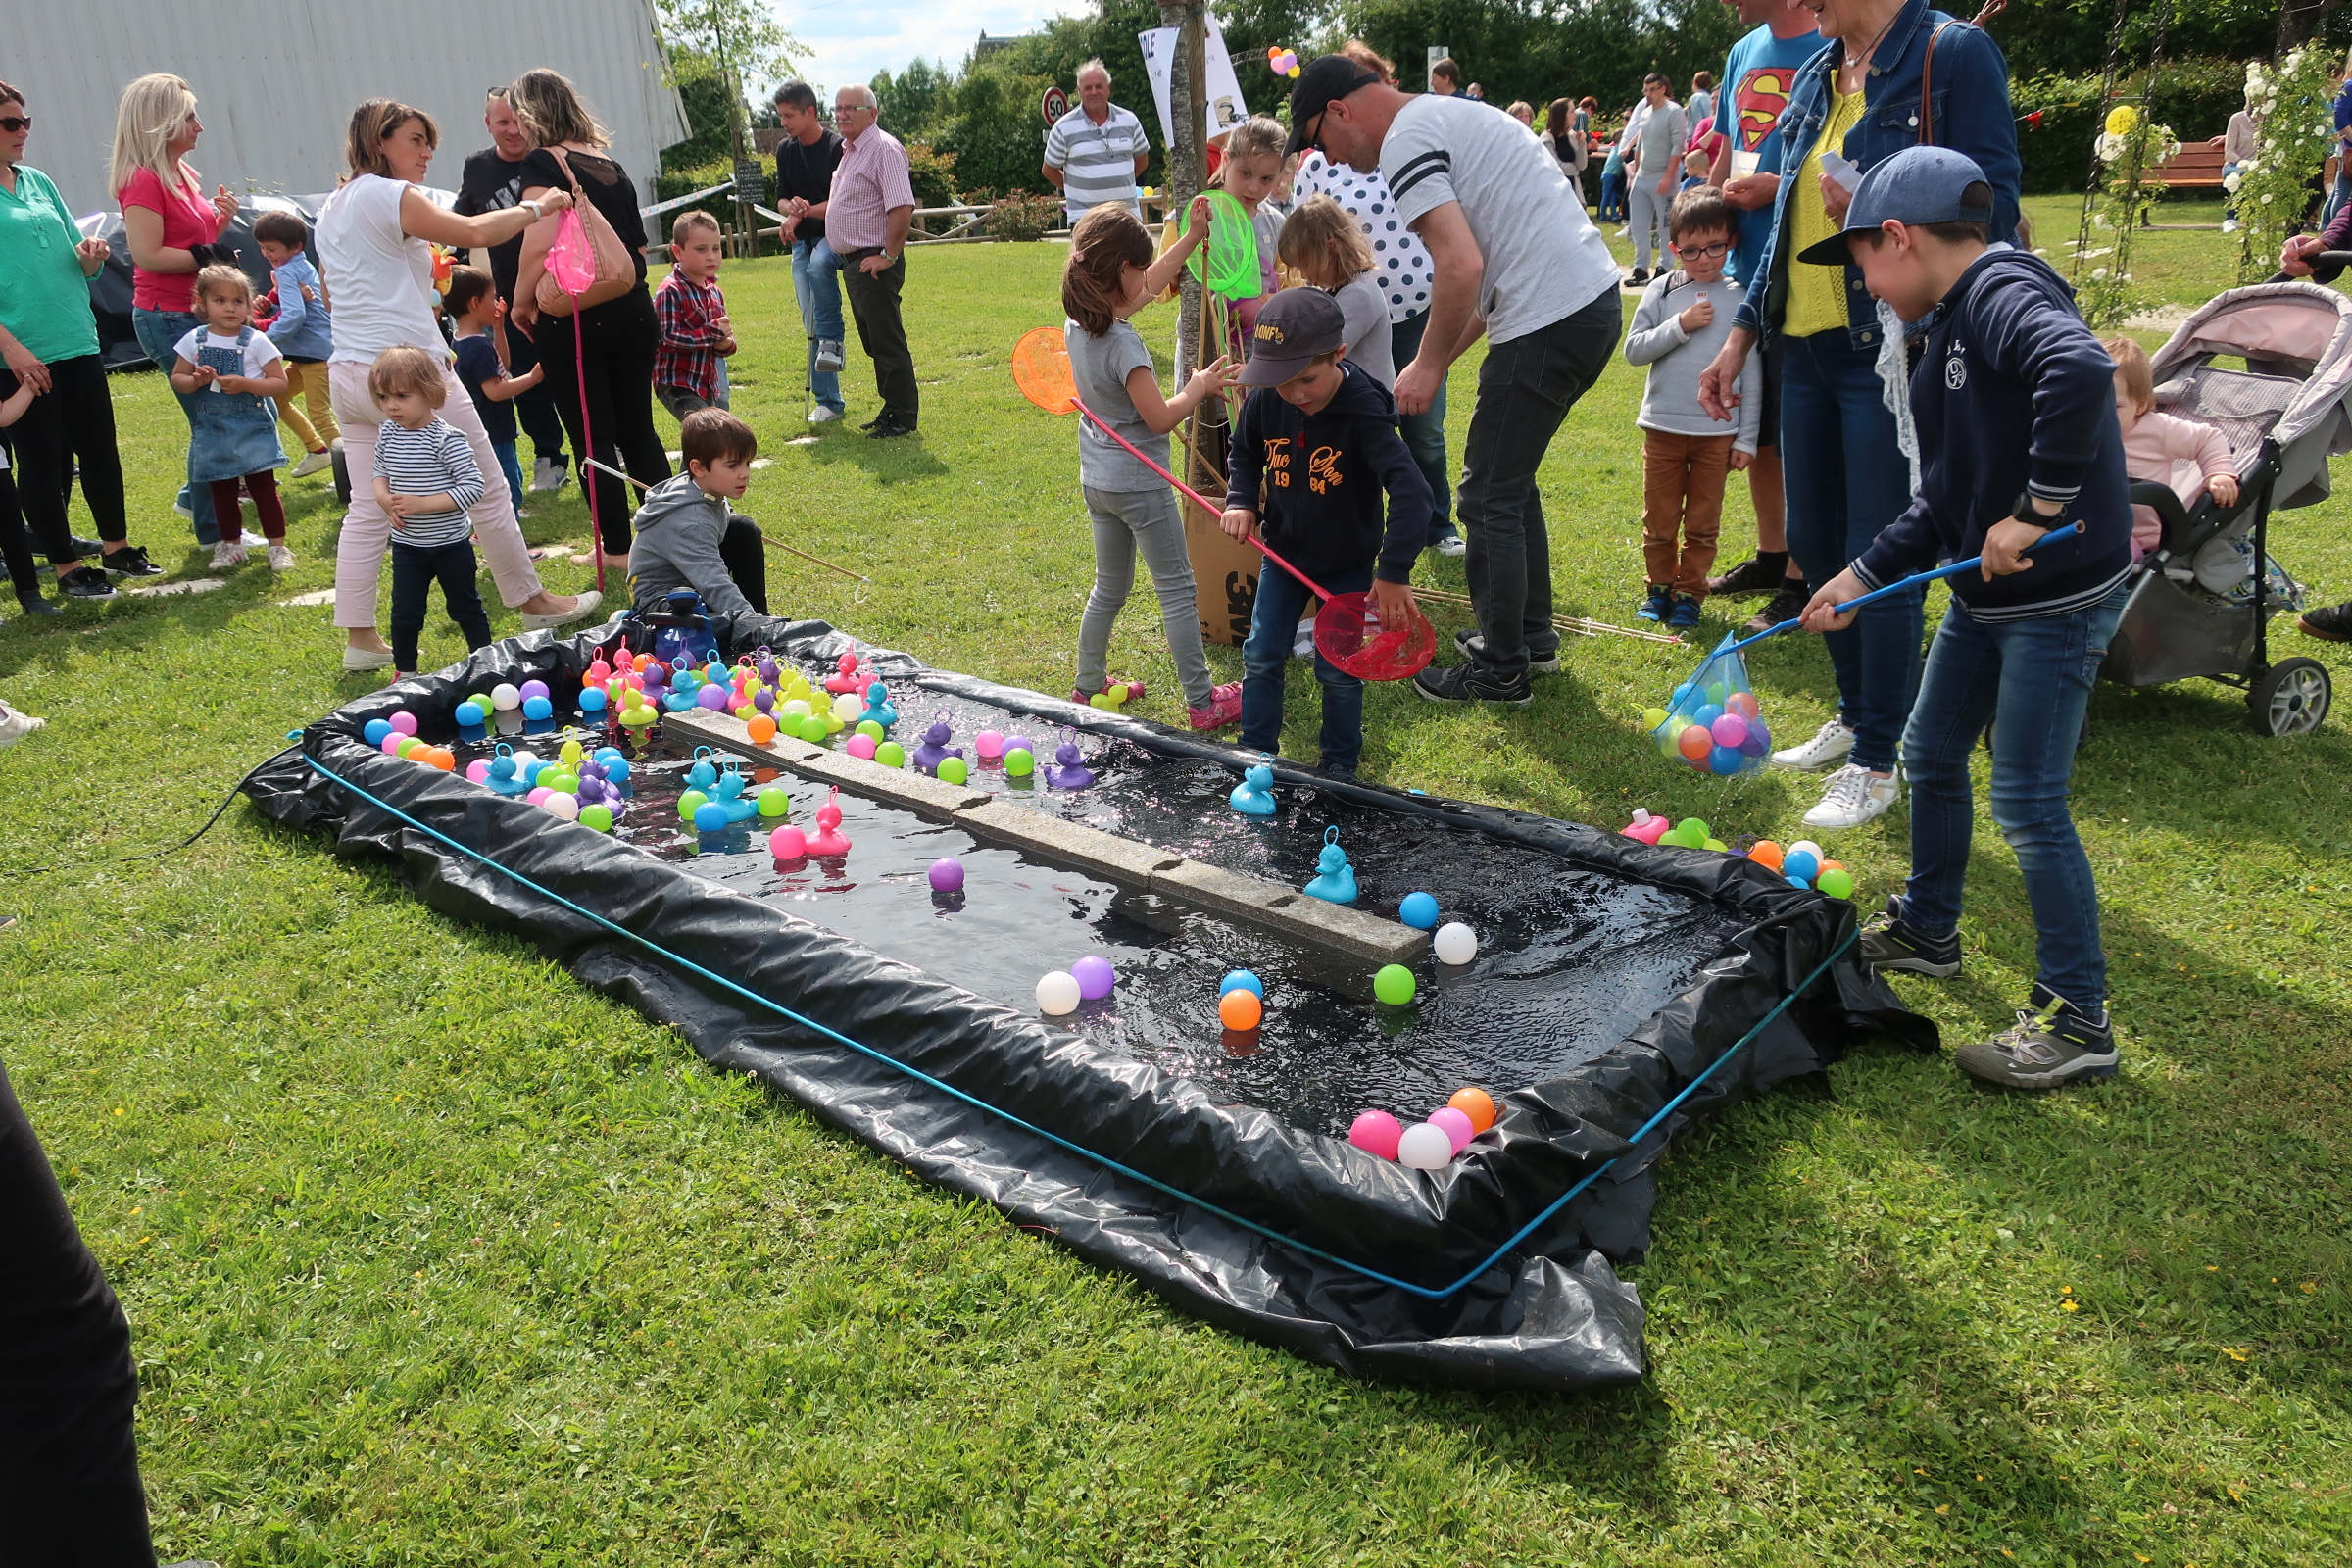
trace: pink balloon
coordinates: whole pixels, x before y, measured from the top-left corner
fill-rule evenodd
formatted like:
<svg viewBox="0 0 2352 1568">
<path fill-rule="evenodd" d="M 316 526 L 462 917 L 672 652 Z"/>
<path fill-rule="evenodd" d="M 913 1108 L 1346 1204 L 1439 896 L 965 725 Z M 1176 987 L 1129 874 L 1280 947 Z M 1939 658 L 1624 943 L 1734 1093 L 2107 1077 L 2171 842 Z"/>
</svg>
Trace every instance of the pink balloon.
<svg viewBox="0 0 2352 1568">
<path fill-rule="evenodd" d="M 1433 1113 L 1428 1119 L 1429 1123 L 1439 1127 L 1446 1132 L 1451 1144 L 1452 1152 L 1458 1154 L 1475 1138 L 1476 1130 L 1468 1114 L 1448 1104 Z"/>
<path fill-rule="evenodd" d="M 780 860 L 790 860 L 804 858 L 807 853 L 806 835 L 798 826 L 784 825 L 775 829 L 768 839 L 772 857 Z"/>
<path fill-rule="evenodd" d="M 1349 1130 L 1348 1141 L 1356 1147 L 1385 1159 L 1396 1160 L 1402 1129 L 1396 1117 L 1383 1110 L 1373 1109 L 1362 1112 L 1355 1118 Z"/>
</svg>

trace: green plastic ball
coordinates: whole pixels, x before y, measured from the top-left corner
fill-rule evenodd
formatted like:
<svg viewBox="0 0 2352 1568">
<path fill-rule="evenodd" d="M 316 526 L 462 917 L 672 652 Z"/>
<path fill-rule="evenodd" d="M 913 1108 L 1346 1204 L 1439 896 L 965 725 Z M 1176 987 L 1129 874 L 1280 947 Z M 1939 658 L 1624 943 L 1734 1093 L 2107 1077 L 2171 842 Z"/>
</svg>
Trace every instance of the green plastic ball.
<svg viewBox="0 0 2352 1568">
<path fill-rule="evenodd" d="M 1411 1002 L 1417 991 L 1416 977 L 1408 967 L 1400 964 L 1389 964 L 1381 968 L 1374 977 L 1374 993 L 1381 1003 L 1391 1005 L 1402 1005 Z"/>
<path fill-rule="evenodd" d="M 577 795 L 579 791 L 580 779 L 576 772 L 566 769 L 549 777 L 543 776 L 541 782 L 557 792 Z"/>
<path fill-rule="evenodd" d="M 897 768 L 904 767 L 906 760 L 906 754 L 903 746 L 894 741 L 886 740 L 878 744 L 873 760 L 886 767 Z"/>
<path fill-rule="evenodd" d="M 1713 835 L 1710 825 L 1702 819 L 1694 817 L 1683 819 L 1677 826 L 1677 831 L 1682 837 L 1682 841 L 1694 848 L 1702 846 Z"/>
<path fill-rule="evenodd" d="M 956 757 L 950 757 L 943 760 L 939 765 L 937 775 L 941 781 L 952 784 L 963 784 L 968 776 L 968 767 L 963 759 Z"/>
<path fill-rule="evenodd" d="M 877 720 L 867 719 L 861 721 L 857 725 L 856 732 L 868 738 L 879 744 L 886 739 L 887 733 L 883 726 Z"/>
<path fill-rule="evenodd" d="M 1854 890 L 1854 881 L 1851 873 L 1843 869 L 1831 869 L 1820 873 L 1815 882 L 1815 888 L 1826 896 L 1842 900 L 1851 898 Z"/>
<path fill-rule="evenodd" d="M 800 720 L 798 728 L 801 739 L 811 744 L 822 744 L 827 738 L 829 733 L 825 719 L 812 714 Z"/>
<path fill-rule="evenodd" d="M 1024 749 L 1014 749 L 1004 754 L 1004 765 L 1005 773 L 1010 777 L 1018 778 L 1028 776 L 1034 771 L 1035 761 L 1033 754 Z"/>
<path fill-rule="evenodd" d="M 677 811 L 683 821 L 692 824 L 697 808 L 709 802 L 709 798 L 703 791 L 690 789 L 683 793 L 677 800 Z"/>
<path fill-rule="evenodd" d="M 601 804 L 593 804 L 580 809 L 577 819 L 579 823 L 599 832 L 611 832 L 615 821 L 611 808 Z"/>
<path fill-rule="evenodd" d="M 756 799 L 759 814 L 763 817 L 782 817 L 788 813 L 790 803 L 789 791 L 781 784 L 769 784 L 760 790 Z"/>
</svg>

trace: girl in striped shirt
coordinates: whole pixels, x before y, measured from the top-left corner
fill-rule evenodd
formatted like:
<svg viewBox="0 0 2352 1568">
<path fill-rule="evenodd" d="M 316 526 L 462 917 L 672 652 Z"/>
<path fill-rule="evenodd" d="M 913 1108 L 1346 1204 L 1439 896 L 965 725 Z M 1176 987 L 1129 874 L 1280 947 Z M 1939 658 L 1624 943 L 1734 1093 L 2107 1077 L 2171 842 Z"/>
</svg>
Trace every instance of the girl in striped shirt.
<svg viewBox="0 0 2352 1568">
<path fill-rule="evenodd" d="M 466 510 L 484 495 L 485 481 L 467 438 L 437 416 L 447 395 L 442 364 L 421 348 L 398 344 L 382 353 L 369 369 L 368 390 L 386 417 L 374 446 L 373 494 L 392 519 L 393 603 L 389 628 L 397 681 L 416 671 L 418 639 L 425 623 L 430 587 L 438 579 L 450 616 L 476 651 L 493 641 L 476 581 L 477 567 Z"/>
</svg>

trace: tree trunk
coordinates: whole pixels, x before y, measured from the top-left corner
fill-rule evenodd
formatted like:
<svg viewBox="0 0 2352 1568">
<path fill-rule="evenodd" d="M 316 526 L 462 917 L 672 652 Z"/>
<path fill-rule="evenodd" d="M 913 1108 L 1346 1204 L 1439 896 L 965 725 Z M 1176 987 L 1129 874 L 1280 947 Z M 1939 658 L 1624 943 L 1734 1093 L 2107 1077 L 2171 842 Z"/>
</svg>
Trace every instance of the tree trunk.
<svg viewBox="0 0 2352 1568">
<path fill-rule="evenodd" d="M 2278 20 L 2276 41 L 2276 57 L 2282 58 L 2287 52 L 2315 38 L 2324 28 L 2337 0 L 2283 0 Z"/>
<path fill-rule="evenodd" d="M 1170 63 L 1171 86 L 1170 116 L 1175 136 L 1166 161 L 1170 202 L 1164 211 L 1173 219 L 1203 186 L 1205 176 L 1204 146 L 1206 129 L 1203 44 L 1205 34 L 1203 3 L 1163 3 L 1160 8 L 1162 25 L 1178 28 L 1176 52 Z M 1201 283 L 1189 267 L 1179 272 L 1179 315 L 1174 376 L 1179 387 L 1191 375 L 1202 306 Z"/>
</svg>

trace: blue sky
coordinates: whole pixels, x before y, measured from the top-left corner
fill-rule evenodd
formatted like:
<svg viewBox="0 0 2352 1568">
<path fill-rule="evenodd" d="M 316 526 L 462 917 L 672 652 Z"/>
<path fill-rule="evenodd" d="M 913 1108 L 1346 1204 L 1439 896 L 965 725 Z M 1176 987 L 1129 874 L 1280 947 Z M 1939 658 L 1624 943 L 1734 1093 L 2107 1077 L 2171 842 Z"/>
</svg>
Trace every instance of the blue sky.
<svg viewBox="0 0 2352 1568">
<path fill-rule="evenodd" d="M 1076 9 L 1075 5 L 1050 0 L 924 0 L 919 5 L 903 0 L 769 0 L 779 22 L 803 44 L 803 68 L 808 79 L 830 89 L 849 81 L 866 81 L 879 70 L 898 72 L 918 55 L 944 60 L 951 69 L 958 67 L 981 31 L 1009 35 L 1034 30 L 1044 18 Z"/>
</svg>

